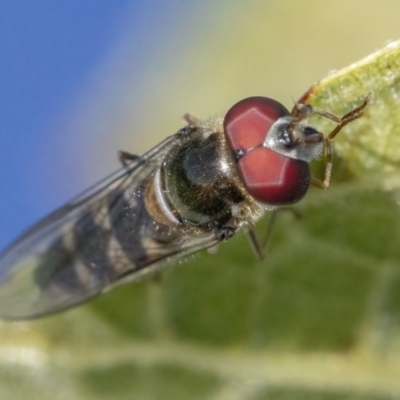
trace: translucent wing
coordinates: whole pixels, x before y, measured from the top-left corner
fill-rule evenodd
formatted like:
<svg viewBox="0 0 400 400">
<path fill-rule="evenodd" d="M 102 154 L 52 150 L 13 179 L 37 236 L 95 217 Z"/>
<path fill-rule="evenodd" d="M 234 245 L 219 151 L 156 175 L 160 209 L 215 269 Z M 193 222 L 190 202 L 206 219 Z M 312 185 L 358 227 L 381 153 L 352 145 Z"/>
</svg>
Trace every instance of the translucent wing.
<svg viewBox="0 0 400 400">
<path fill-rule="evenodd" d="M 177 136 L 172 136 L 158 146 L 76 198 L 35 225 L 5 251 L 0 257 L 0 317 L 7 319 L 19 319 L 32 318 L 56 312 L 75 306 L 127 281 L 133 280 L 152 270 L 157 269 L 186 255 L 215 244 L 216 240 L 213 234 L 188 235 L 184 227 L 171 227 L 156 222 L 149 215 L 144 204 L 143 188 L 146 182 L 153 179 L 165 156 L 174 144 Z"/>
</svg>

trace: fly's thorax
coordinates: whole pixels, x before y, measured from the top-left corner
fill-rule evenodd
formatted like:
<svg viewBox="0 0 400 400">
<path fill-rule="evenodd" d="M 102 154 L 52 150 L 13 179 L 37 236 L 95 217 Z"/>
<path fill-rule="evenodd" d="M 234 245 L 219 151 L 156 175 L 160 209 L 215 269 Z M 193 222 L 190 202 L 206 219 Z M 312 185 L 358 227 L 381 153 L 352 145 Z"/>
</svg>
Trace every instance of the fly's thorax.
<svg viewBox="0 0 400 400">
<path fill-rule="evenodd" d="M 207 133 L 203 128 L 199 128 L 186 137 L 181 137 L 179 142 L 167 155 L 161 167 L 154 177 L 153 182 L 148 183 L 146 206 L 150 214 L 159 222 L 171 225 L 176 224 L 203 230 L 216 229 L 229 225 L 235 230 L 241 226 L 241 220 L 249 219 L 249 214 L 254 214 L 252 207 L 258 207 L 255 203 L 246 193 L 237 173 L 234 155 L 227 146 L 222 132 Z"/>
<path fill-rule="evenodd" d="M 242 202 L 244 198 L 240 190 L 234 182 L 235 172 L 234 160 L 221 142 L 219 133 L 212 133 L 206 138 L 199 137 L 189 140 L 169 155 L 163 164 L 161 171 L 162 187 L 167 201 L 179 215 L 180 220 L 184 223 L 197 226 L 213 223 L 217 226 L 226 224 L 232 218 L 231 209 L 232 205 Z"/>
</svg>

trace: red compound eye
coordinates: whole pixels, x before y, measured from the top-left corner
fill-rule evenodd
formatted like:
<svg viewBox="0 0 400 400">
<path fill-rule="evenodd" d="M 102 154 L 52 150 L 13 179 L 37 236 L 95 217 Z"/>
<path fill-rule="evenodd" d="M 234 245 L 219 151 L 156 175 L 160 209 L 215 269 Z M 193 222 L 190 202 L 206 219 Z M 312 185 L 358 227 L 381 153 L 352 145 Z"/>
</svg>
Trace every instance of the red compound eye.
<svg viewBox="0 0 400 400">
<path fill-rule="evenodd" d="M 273 151 L 273 150 L 261 146 L 254 149 L 242 157 L 238 162 L 238 171 L 244 185 L 251 196 L 256 200 L 262 203 L 275 206 L 290 205 L 302 199 L 308 190 L 310 182 L 310 172 L 308 162 L 287 157 Z"/>
<path fill-rule="evenodd" d="M 265 97 L 249 97 L 235 104 L 227 113 L 224 119 L 224 130 L 228 144 L 232 150 L 246 150 L 260 145 L 264 142 L 266 135 L 273 123 L 281 117 L 290 115 L 289 111 L 280 103 L 272 99 Z"/>
<path fill-rule="evenodd" d="M 270 128 L 279 118 L 290 115 L 287 109 L 278 102 L 272 99 L 263 97 L 250 97 L 235 104 L 227 113 L 224 120 L 224 129 L 228 145 L 233 151 L 243 150 L 245 155 L 238 160 L 237 168 L 243 183 L 250 195 L 256 200 L 264 204 L 280 206 L 292 204 L 300 200 L 307 192 L 310 182 L 310 172 L 308 163 L 304 161 L 287 157 L 263 146 L 264 141 Z"/>
</svg>

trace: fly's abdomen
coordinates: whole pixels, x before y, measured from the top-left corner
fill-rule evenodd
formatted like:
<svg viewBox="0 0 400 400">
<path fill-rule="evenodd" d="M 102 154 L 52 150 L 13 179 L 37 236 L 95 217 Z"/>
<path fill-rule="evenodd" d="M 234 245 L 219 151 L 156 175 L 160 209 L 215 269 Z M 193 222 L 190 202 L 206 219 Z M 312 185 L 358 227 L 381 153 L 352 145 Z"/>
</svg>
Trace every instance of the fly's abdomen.
<svg viewBox="0 0 400 400">
<path fill-rule="evenodd" d="M 65 226 L 65 231 L 41 252 L 21 261 L 21 267 L 15 269 L 13 274 L 9 276 L 7 284 L 0 287 L 0 296 L 3 300 L 0 306 L 0 314 L 5 318 L 9 317 L 15 319 L 46 314 L 76 305 L 98 295 L 112 287 L 117 286 L 127 281 L 136 279 L 151 269 L 156 269 L 167 262 L 166 255 L 170 253 L 172 248 L 178 248 L 183 241 L 182 236 L 167 226 L 156 222 L 148 215 L 140 187 L 129 190 L 113 190 L 104 198 L 95 203 L 78 219 Z M 7 316 L 8 309 L 8 302 L 13 303 L 12 315 Z M 18 306 L 14 301 L 18 295 Z"/>
</svg>

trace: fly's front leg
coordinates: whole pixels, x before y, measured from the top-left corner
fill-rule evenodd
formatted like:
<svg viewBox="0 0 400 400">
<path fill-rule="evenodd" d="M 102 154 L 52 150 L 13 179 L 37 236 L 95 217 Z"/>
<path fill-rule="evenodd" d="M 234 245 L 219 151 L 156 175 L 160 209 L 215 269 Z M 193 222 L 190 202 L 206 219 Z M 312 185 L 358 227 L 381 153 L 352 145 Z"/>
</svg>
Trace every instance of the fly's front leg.
<svg viewBox="0 0 400 400">
<path fill-rule="evenodd" d="M 311 177 L 311 184 L 320 189 L 327 189 L 329 186 L 332 172 L 333 162 L 333 147 L 332 140 L 328 141 L 328 137 L 327 137 L 324 142 L 324 150 L 325 160 L 326 164 L 325 165 L 324 180 L 320 180 L 312 176 Z"/>
<path fill-rule="evenodd" d="M 311 178 L 311 184 L 321 189 L 325 189 L 329 187 L 330 182 L 333 163 L 333 140 L 343 127 L 349 123 L 363 116 L 365 109 L 373 96 L 369 93 L 365 98 L 363 103 L 358 107 L 348 113 L 342 117 L 337 116 L 324 110 L 317 108 L 313 108 L 313 113 L 317 114 L 332 121 L 337 123 L 337 125 L 329 134 L 324 141 L 324 151 L 326 163 L 325 169 L 324 180 L 320 180 L 314 177 Z"/>
</svg>

